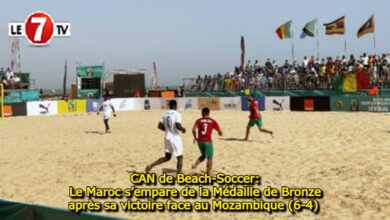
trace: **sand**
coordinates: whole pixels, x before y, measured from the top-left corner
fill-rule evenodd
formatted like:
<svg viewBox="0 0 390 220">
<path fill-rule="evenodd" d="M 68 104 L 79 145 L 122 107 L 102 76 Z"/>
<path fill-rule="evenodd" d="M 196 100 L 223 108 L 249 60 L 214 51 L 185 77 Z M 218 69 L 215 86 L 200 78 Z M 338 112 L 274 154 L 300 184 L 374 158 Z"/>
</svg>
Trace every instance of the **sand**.
<svg viewBox="0 0 390 220">
<path fill-rule="evenodd" d="M 274 214 L 260 213 L 128 213 L 121 212 L 108 214 L 133 219 L 258 219 L 263 218 L 286 219 L 385 219 L 390 213 L 390 114 L 376 113 L 333 113 L 263 112 L 264 127 L 275 131 L 275 140 L 266 134 L 261 134 L 254 130 L 251 134 L 252 142 L 242 142 L 234 139 L 243 138 L 248 112 L 212 112 L 212 117 L 219 122 L 224 132 L 223 140 L 214 135 L 215 149 L 215 173 L 220 172 L 227 174 L 259 174 L 262 178 L 261 188 L 267 186 L 280 187 L 284 185 L 295 187 L 320 187 L 326 196 L 320 200 L 321 210 L 319 215 L 305 211 L 294 216 L 287 212 Z M 104 129 L 100 116 L 93 114 L 64 115 L 41 117 L 21 117 L 7 118 L 0 122 L 0 198 L 17 200 L 25 202 L 67 208 L 69 186 L 82 187 L 93 185 L 101 187 L 130 187 L 128 170 L 142 172 L 147 164 L 163 155 L 163 133 L 156 128 L 163 111 L 140 111 L 138 112 L 121 112 L 110 121 L 113 133 L 106 135 L 101 134 Z M 198 149 L 192 142 L 192 136 L 189 132 L 183 136 L 184 148 L 184 170 L 189 170 L 192 164 L 199 154 Z M 199 111 L 183 112 L 183 124 L 190 131 L 194 121 L 199 115 Z M 152 171 L 160 175 L 165 170 L 174 169 L 176 161 L 170 161 Z M 206 164 L 201 164 L 197 171 L 204 172 Z"/>
</svg>

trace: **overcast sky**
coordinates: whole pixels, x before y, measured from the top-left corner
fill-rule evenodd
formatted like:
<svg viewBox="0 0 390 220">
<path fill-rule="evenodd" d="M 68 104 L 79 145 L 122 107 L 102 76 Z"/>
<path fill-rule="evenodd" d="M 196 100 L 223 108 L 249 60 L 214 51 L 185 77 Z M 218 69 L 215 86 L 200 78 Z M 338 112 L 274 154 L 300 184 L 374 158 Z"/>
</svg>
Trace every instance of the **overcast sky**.
<svg viewBox="0 0 390 220">
<path fill-rule="evenodd" d="M 234 66 L 240 63 L 240 36 L 244 35 L 246 43 L 246 59 L 257 59 L 263 64 L 268 56 L 280 62 L 286 59 L 291 59 L 291 40 L 279 40 L 275 33 L 277 26 L 293 18 L 293 27 L 296 57 L 301 60 L 304 55 L 316 55 L 316 39 L 298 39 L 305 23 L 315 18 L 319 19 L 320 56 L 339 55 L 344 54 L 344 36 L 325 36 L 323 24 L 346 15 L 346 36 L 349 53 L 359 54 L 366 51 L 373 53 L 373 34 L 356 39 L 356 30 L 375 12 L 376 26 L 376 41 L 378 53 L 390 51 L 390 0 L 352 1 L 328 0 L 267 0 L 155 0 L 101 1 L 85 0 L 81 1 L 59 0 L 45 1 L 15 0 L 2 2 L 0 14 L 0 66 L 7 67 L 10 63 L 10 54 L 11 40 L 7 35 L 9 21 L 24 21 L 30 13 L 40 10 L 48 13 L 56 21 L 71 21 L 72 36 L 68 38 L 56 38 L 52 40 L 49 47 L 31 47 L 24 37 L 20 41 L 22 71 L 31 73 L 39 88 L 61 88 L 63 75 L 64 61 L 68 60 L 69 84 L 75 81 L 76 60 L 85 65 L 98 65 L 104 62 L 107 69 L 130 68 L 143 68 L 152 70 L 152 63 L 157 62 L 160 85 L 180 85 L 183 78 L 212 73 L 232 71 Z"/>
</svg>

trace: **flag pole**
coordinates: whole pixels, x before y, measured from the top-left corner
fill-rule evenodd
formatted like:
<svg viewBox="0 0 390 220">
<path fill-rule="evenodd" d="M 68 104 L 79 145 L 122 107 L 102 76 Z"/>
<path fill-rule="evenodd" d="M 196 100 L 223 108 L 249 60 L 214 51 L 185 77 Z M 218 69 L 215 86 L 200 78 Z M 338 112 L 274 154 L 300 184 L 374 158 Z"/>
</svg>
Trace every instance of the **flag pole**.
<svg viewBox="0 0 390 220">
<path fill-rule="evenodd" d="M 294 42 L 292 38 L 292 64 L 294 62 L 295 58 L 295 53 L 294 46 Z"/>
<path fill-rule="evenodd" d="M 293 64 L 295 59 L 295 55 L 294 40 L 294 34 L 291 27 L 292 26 L 291 24 L 290 29 L 292 36 L 291 41 L 292 39 L 292 62 Z"/>
<path fill-rule="evenodd" d="M 347 54 L 347 48 L 346 33 L 346 23 L 344 19 L 344 52 L 346 56 Z"/>
<path fill-rule="evenodd" d="M 319 44 L 319 38 L 318 29 L 318 25 L 316 25 L 316 29 L 317 41 L 317 58 L 320 59 Z M 317 22 L 318 24 L 318 21 Z"/>
<path fill-rule="evenodd" d="M 375 18 L 374 13 L 372 14 L 373 20 L 374 32 L 373 32 L 374 50 L 375 56 L 376 54 L 376 42 L 375 27 Z"/>
</svg>

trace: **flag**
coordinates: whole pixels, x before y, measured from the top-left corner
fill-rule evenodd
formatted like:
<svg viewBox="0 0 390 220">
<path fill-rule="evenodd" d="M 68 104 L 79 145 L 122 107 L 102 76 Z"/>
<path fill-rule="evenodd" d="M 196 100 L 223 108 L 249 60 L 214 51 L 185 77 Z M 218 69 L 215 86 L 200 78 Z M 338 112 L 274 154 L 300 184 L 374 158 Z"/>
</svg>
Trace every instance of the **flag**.
<svg viewBox="0 0 390 220">
<path fill-rule="evenodd" d="M 367 92 L 369 93 L 367 94 L 372 95 L 377 95 L 378 93 L 378 88 L 379 87 L 375 86 Z"/>
<path fill-rule="evenodd" d="M 240 69 L 242 70 L 244 69 L 245 57 L 245 41 L 243 36 L 241 34 L 241 40 L 240 44 L 241 50 L 241 64 Z"/>
<path fill-rule="evenodd" d="M 317 27 L 317 23 L 318 23 L 317 19 L 315 19 L 311 21 L 307 23 L 306 23 L 302 30 L 301 38 L 305 38 L 307 36 L 311 37 L 315 37 L 316 34 L 315 34 Z"/>
<path fill-rule="evenodd" d="M 359 29 L 357 33 L 357 37 L 359 38 L 366 34 L 370 33 L 374 33 L 374 15 L 372 15 Z"/>
<path fill-rule="evenodd" d="M 357 91 L 357 87 L 356 74 L 349 73 L 345 75 L 343 79 L 343 92 L 355 92 Z"/>
<path fill-rule="evenodd" d="M 370 86 L 370 74 L 368 73 L 362 72 L 360 72 L 356 74 L 357 86 L 357 90 L 359 90 L 368 89 Z"/>
<path fill-rule="evenodd" d="M 276 29 L 276 33 L 280 39 L 292 38 L 292 32 L 291 28 L 292 20 L 291 20 L 281 25 Z"/>
<path fill-rule="evenodd" d="M 153 68 L 154 72 L 153 79 L 153 89 L 157 89 L 158 88 L 157 73 L 157 67 L 155 62 L 153 62 Z"/>
<path fill-rule="evenodd" d="M 336 76 L 331 77 L 332 87 L 335 90 L 339 91 L 343 91 L 343 78 L 340 76 L 334 75 Z"/>
<path fill-rule="evenodd" d="M 345 29 L 345 16 L 343 16 L 332 22 L 324 24 L 326 30 L 325 34 L 328 35 L 344 35 Z"/>
</svg>

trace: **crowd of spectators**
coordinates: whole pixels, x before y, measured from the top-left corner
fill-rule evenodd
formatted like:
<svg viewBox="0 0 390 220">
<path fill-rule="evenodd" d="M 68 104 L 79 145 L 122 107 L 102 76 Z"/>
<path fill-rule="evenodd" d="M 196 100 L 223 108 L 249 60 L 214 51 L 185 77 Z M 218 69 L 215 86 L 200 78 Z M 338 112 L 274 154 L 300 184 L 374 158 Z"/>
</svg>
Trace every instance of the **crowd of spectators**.
<svg viewBox="0 0 390 220">
<path fill-rule="evenodd" d="M 22 87 L 22 85 L 20 77 L 15 74 L 14 73 L 11 68 L 8 67 L 5 72 L 4 69 L 5 68 L 0 68 L 0 75 L 1 83 L 3 83 L 5 89 L 21 89 Z"/>
<path fill-rule="evenodd" d="M 203 92 L 222 91 L 230 92 L 233 91 L 241 91 L 245 89 L 267 90 L 272 89 L 303 89 L 307 90 L 314 89 L 332 89 L 332 79 L 336 76 L 342 76 L 347 73 L 353 73 L 364 72 L 370 75 L 370 84 L 385 88 L 390 88 L 390 53 L 379 55 L 368 55 L 365 53 L 356 59 L 354 55 L 337 57 L 334 58 L 330 57 L 320 59 L 313 56 L 309 57 L 304 57 L 302 62 L 295 61 L 291 63 L 287 60 L 281 65 L 276 64 L 275 60 L 267 59 L 263 66 L 257 60 L 253 63 L 249 59 L 244 67 L 235 67 L 233 72 L 228 72 L 225 74 L 205 75 L 204 77 L 198 76 L 191 90 Z"/>
</svg>

